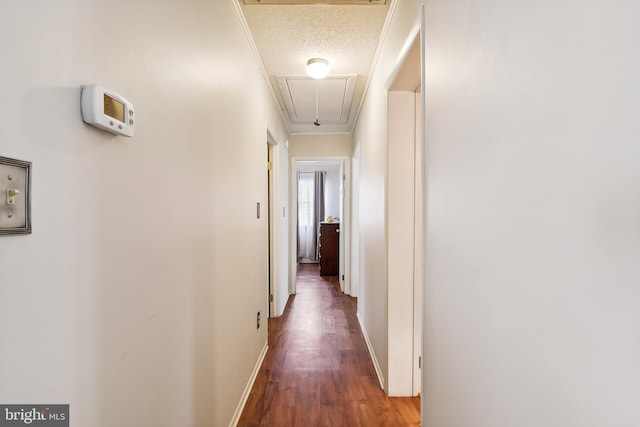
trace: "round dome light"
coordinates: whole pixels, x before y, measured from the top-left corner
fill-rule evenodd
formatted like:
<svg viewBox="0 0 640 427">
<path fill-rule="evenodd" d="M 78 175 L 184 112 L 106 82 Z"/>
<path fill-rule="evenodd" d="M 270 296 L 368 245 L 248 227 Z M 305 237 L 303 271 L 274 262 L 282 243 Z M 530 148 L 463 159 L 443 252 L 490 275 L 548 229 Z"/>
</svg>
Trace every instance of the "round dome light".
<svg viewBox="0 0 640 427">
<path fill-rule="evenodd" d="M 325 78 L 328 74 L 330 70 L 328 61 L 324 59 L 320 58 L 313 58 L 308 60 L 306 69 L 306 73 L 312 78 L 316 79 L 320 79 Z"/>
</svg>

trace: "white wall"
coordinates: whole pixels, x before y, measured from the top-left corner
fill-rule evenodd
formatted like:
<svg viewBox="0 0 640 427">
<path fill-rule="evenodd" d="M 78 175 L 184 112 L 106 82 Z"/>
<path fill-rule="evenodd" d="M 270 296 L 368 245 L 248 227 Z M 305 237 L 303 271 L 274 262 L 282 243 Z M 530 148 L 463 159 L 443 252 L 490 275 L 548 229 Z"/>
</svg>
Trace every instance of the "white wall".
<svg viewBox="0 0 640 427">
<path fill-rule="evenodd" d="M 425 426 L 522 427 L 639 426 L 640 420 L 640 128 L 638 118 L 640 61 L 637 19 L 640 3 L 629 1 L 526 1 L 468 0 L 456 1 L 426 1 L 426 133 L 428 168 L 428 218 L 424 409 Z"/>
<path fill-rule="evenodd" d="M 169 0 L 158 3 L 121 1 L 67 0 L 60 2 L 37 0 L 29 3 L 11 2 L 0 15 L 0 44 L 4 67 L 0 67 L 1 113 L 5 126 L 0 127 L 0 155 L 33 161 L 33 235 L 0 238 L 0 361 L 0 401 L 7 403 L 70 403 L 72 426 L 227 426 L 266 340 L 266 327 L 255 330 L 256 311 L 267 312 L 267 218 L 256 219 L 256 201 L 266 207 L 265 122 L 280 141 L 285 133 L 230 1 Z M 99 83 L 122 93 L 136 105 L 137 135 L 131 139 L 112 136 L 82 123 L 79 110 L 80 84 Z"/>
<path fill-rule="evenodd" d="M 389 367 L 388 362 L 388 300 L 387 296 L 389 291 L 387 261 L 388 257 L 387 222 L 393 219 L 386 216 L 387 208 L 387 86 L 415 37 L 419 22 L 416 1 L 406 0 L 392 3 L 392 18 L 353 136 L 359 152 L 359 186 L 354 192 L 359 192 L 357 224 L 353 228 L 359 231 L 359 259 L 352 258 L 352 269 L 358 269 L 358 315 L 372 351 L 375 364 L 382 383 L 386 382 Z M 399 310 L 407 311 L 407 307 L 400 306 Z"/>
<path fill-rule="evenodd" d="M 326 168 L 325 197 L 325 218 L 332 215 L 335 219 L 340 217 L 340 194 L 341 172 L 341 167 L 339 163 Z"/>
</svg>

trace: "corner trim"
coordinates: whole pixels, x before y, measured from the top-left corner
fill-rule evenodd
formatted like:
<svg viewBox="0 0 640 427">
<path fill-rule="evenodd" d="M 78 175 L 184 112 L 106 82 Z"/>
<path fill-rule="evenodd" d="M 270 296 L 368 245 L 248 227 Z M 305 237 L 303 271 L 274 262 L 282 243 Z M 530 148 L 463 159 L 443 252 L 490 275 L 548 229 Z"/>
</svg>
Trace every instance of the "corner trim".
<svg viewBox="0 0 640 427">
<path fill-rule="evenodd" d="M 244 409 L 246 403 L 250 394 L 251 390 L 259 372 L 267 353 L 268 347 L 268 343 L 266 343 L 259 357 L 251 375 L 246 385 L 242 395 L 239 403 L 228 427 L 236 427 Z"/>
<path fill-rule="evenodd" d="M 380 386 L 384 391 L 384 378 L 378 361 L 367 333 L 362 319 L 358 311 L 357 316 L 361 329 L 364 338 L 372 360 L 380 385 Z"/>
</svg>

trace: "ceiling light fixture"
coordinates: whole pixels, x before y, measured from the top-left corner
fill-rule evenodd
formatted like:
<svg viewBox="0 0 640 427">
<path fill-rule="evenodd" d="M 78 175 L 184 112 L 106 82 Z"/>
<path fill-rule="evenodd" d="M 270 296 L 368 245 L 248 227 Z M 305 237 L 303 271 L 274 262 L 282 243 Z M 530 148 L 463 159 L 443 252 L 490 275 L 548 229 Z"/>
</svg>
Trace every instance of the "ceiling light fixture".
<svg viewBox="0 0 640 427">
<path fill-rule="evenodd" d="M 328 74 L 330 70 L 328 61 L 322 58 L 312 58 L 307 61 L 306 73 L 310 77 L 316 79 L 321 79 L 325 78 Z"/>
</svg>

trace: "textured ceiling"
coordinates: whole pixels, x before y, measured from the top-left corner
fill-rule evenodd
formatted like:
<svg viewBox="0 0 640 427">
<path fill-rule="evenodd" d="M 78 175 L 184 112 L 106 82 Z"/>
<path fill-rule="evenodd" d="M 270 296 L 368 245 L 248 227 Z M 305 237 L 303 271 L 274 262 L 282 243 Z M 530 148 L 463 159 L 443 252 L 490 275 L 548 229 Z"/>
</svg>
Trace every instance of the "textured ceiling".
<svg viewBox="0 0 640 427">
<path fill-rule="evenodd" d="M 253 37 L 256 46 L 279 102 L 286 122 L 292 132 L 350 132 L 361 100 L 389 8 L 389 4 L 343 5 L 312 4 L 304 5 L 261 4 L 255 5 L 245 4 L 240 0 L 243 13 Z M 357 76 L 353 95 L 346 123 L 319 126 L 292 124 L 277 79 L 279 77 L 305 77 L 305 68 L 307 60 L 314 57 L 320 57 L 328 60 L 331 68 L 330 76 Z M 309 79 L 309 88 L 316 87 L 315 81 Z M 324 121 L 321 115 L 320 122 Z"/>
<path fill-rule="evenodd" d="M 387 0 L 243 0 L 243 3 L 248 5 L 255 4 L 301 4 L 305 5 L 314 4 L 328 4 L 341 5 L 358 4 L 362 5 L 381 4 L 385 4 Z"/>
</svg>

